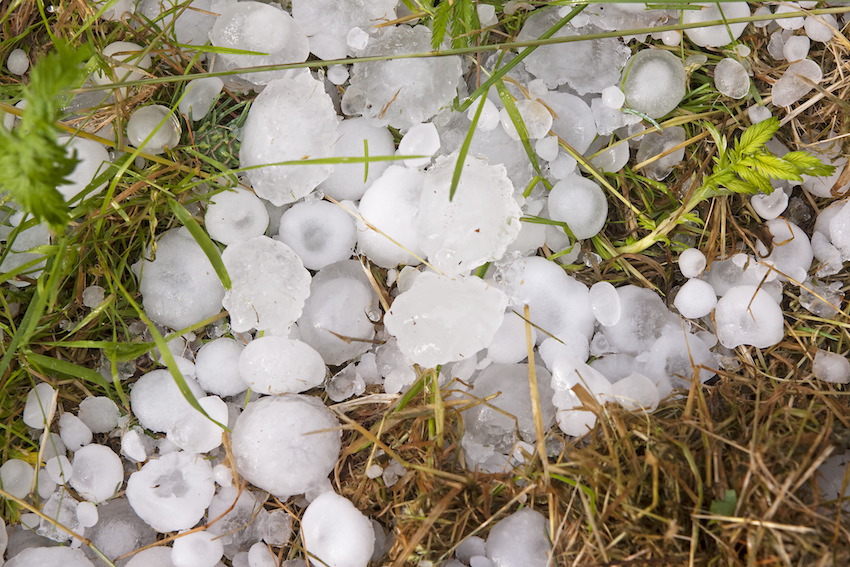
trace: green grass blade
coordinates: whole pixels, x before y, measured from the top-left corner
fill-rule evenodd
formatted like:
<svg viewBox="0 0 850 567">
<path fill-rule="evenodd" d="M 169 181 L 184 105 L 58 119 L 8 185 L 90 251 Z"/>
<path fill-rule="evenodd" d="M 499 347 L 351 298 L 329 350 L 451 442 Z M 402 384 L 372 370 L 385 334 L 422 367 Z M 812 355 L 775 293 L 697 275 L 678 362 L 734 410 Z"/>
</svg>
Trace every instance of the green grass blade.
<svg viewBox="0 0 850 567">
<path fill-rule="evenodd" d="M 224 265 L 218 248 L 206 232 L 199 224 L 184 206 L 174 199 L 169 198 L 168 203 L 172 211 L 191 234 L 203 251 L 211 263 L 225 289 L 230 289 L 232 285 L 229 275 Z"/>
<path fill-rule="evenodd" d="M 529 141 L 527 128 L 518 109 L 512 96 L 503 81 L 500 80 L 496 82 L 496 86 L 499 96 L 503 103 L 519 136 L 520 140 L 532 166 L 539 177 L 543 176 L 536 154 Z"/>
<path fill-rule="evenodd" d="M 30 364 L 57 374 L 81 379 L 99 386 L 105 389 L 109 389 L 110 385 L 98 372 L 78 365 L 70 362 L 31 352 L 24 352 L 24 356 Z"/>
<path fill-rule="evenodd" d="M 449 200 L 452 201 L 458 186 L 464 164 L 482 112 L 487 99 L 483 96 L 472 119 L 469 129 L 459 150 L 458 156 L 453 173 L 450 187 Z"/>
</svg>

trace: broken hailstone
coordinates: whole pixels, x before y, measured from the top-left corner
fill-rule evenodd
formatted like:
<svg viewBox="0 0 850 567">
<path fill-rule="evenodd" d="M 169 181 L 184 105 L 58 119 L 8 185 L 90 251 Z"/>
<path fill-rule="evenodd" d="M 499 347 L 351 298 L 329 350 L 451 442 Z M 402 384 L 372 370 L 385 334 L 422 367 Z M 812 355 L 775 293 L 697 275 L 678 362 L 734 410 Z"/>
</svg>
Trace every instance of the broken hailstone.
<svg viewBox="0 0 850 567">
<path fill-rule="evenodd" d="M 817 84 L 822 80 L 823 74 L 820 66 L 815 61 L 804 59 L 791 64 L 774 84 L 771 91 L 773 102 L 776 106 L 786 107 L 798 101 L 813 89 L 812 83 Z"/>
<path fill-rule="evenodd" d="M 224 295 L 222 305 L 229 311 L 232 330 L 239 333 L 255 329 L 282 335 L 287 334 L 291 326 L 301 314 L 305 301 L 309 295 L 311 278 L 297 254 L 287 245 L 264 236 L 257 237 L 228 246 L 220 256 L 232 281 L 232 287 Z"/>
<path fill-rule="evenodd" d="M 475 277 L 455 279 L 427 272 L 417 277 L 410 289 L 398 295 L 384 319 L 387 331 L 398 339 L 399 348 L 410 361 L 427 368 L 471 357 L 490 343 L 501 325 L 508 299 L 503 292 Z"/>
<path fill-rule="evenodd" d="M 213 497 L 215 490 L 211 465 L 203 456 L 180 451 L 176 451 L 149 461 L 139 470 L 131 474 L 127 482 L 126 496 L 135 513 L 155 530 L 161 533 L 188 529 L 194 527 L 203 516 Z"/>
<path fill-rule="evenodd" d="M 499 259 L 519 234 L 521 210 L 513 196 L 514 188 L 503 165 L 488 165 L 486 161 L 475 157 L 466 157 L 453 199 L 449 199 L 451 184 L 457 158 L 457 153 L 437 159 L 435 164 L 426 173 L 420 200 L 417 226 L 420 237 L 420 245 L 434 267 L 451 275 L 465 274 L 487 262 Z"/>
<path fill-rule="evenodd" d="M 326 370 L 322 357 L 313 348 L 302 341 L 267 335 L 255 339 L 242 350 L 239 359 L 239 373 L 250 388 L 260 394 L 274 394 L 299 393 L 318 386 L 324 381 Z"/>
<path fill-rule="evenodd" d="M 146 153 L 156 155 L 163 153 L 167 149 L 172 149 L 179 144 L 182 130 L 179 120 L 169 108 L 161 105 L 152 104 L 137 108 L 130 116 L 126 126 L 127 137 L 130 144 Z"/>
<path fill-rule="evenodd" d="M 642 137 L 635 160 L 640 163 L 653 158 L 657 158 L 645 166 L 644 170 L 647 175 L 657 180 L 662 180 L 667 177 L 678 164 L 684 159 L 684 143 L 687 137 L 684 128 L 678 126 L 666 127 L 662 132 L 650 132 Z M 656 157 L 663 154 L 667 154 L 662 157 Z"/>
<path fill-rule="evenodd" d="M 301 27 L 309 40 L 310 51 L 322 60 L 341 59 L 354 54 L 348 45 L 346 37 L 353 28 L 358 28 L 372 34 L 376 33 L 379 25 L 396 19 L 396 11 L 397 0 L 293 0 L 292 5 L 292 16 Z M 334 16 L 329 18 L 329 13 Z"/>
<path fill-rule="evenodd" d="M 249 168 L 246 174 L 256 194 L 277 206 L 294 202 L 310 193 L 331 174 L 332 165 L 321 164 L 269 165 L 290 160 L 298 161 L 331 157 L 333 145 L 338 137 L 338 121 L 331 99 L 325 92 L 322 83 L 313 78 L 308 71 L 300 71 L 270 82 L 252 104 L 242 132 L 242 142 L 240 148 L 240 167 Z"/>
<path fill-rule="evenodd" d="M 341 445 L 341 434 L 338 420 L 318 398 L 297 394 L 289 394 L 280 396 L 267 396 L 248 404 L 234 425 L 231 440 L 237 471 L 252 484 L 282 499 L 306 492 L 325 482 L 339 456 Z"/>
<path fill-rule="evenodd" d="M 721 47 L 727 45 L 740 37 L 747 26 L 747 22 L 723 24 L 723 21 L 732 19 L 749 17 L 751 13 L 746 2 L 717 2 L 715 3 L 692 4 L 694 9 L 683 10 L 682 22 L 686 24 L 714 21 L 721 21 L 718 25 L 700 27 L 684 30 L 685 34 L 691 42 L 700 47 Z"/>
<path fill-rule="evenodd" d="M 557 183 L 550 192 L 547 201 L 550 219 L 565 222 L 575 237 L 580 240 L 590 238 L 598 234 L 603 227 L 607 219 L 608 209 L 608 203 L 604 193 L 596 182 L 578 175 L 571 175 Z"/>
<path fill-rule="evenodd" d="M 269 222 L 269 216 L 268 211 L 262 201 L 250 191 L 238 187 L 223 191 L 211 197 L 204 218 L 205 227 L 211 238 L 223 244 L 228 245 L 262 235 L 266 232 Z"/>
<path fill-rule="evenodd" d="M 832 353 L 824 350 L 818 349 L 814 357 L 813 366 L 813 374 L 821 381 L 842 384 L 850 383 L 850 362 L 846 357 L 836 353 Z"/>
<path fill-rule="evenodd" d="M 301 535 L 306 553 L 315 558 L 317 563 L 331 567 L 366 567 L 373 553 L 375 542 L 375 533 L 370 520 L 365 516 L 347 499 L 331 491 L 321 494 L 312 501 L 305 511 L 301 523 Z"/>
<path fill-rule="evenodd" d="M 273 5 L 252 1 L 243 1 L 231 5 L 225 8 L 215 22 L 209 34 L 212 46 L 225 48 L 229 50 L 216 53 L 216 59 L 223 69 L 228 71 L 242 68 L 303 62 L 310 55 L 307 37 L 289 13 Z M 264 85 L 281 75 L 282 71 L 265 71 L 236 74 L 239 78 L 255 85 Z M 235 51 L 253 51 L 261 54 L 238 53 Z"/>
<path fill-rule="evenodd" d="M 154 322 L 176 329 L 189 327 L 220 312 L 224 289 L 219 278 L 204 251 L 185 228 L 167 230 L 157 241 L 155 257 L 152 261 L 143 260 L 139 271 L 140 287 L 145 311 Z"/>
<path fill-rule="evenodd" d="M 639 51 L 631 58 L 624 69 L 621 87 L 625 95 L 627 106 L 652 118 L 661 118 L 676 108 L 686 93 L 686 75 L 684 66 L 679 58 L 668 51 L 650 48 Z"/>
<path fill-rule="evenodd" d="M 782 310 L 775 300 L 766 292 L 752 285 L 742 285 L 729 289 L 718 302 L 715 310 L 716 330 L 718 339 L 723 346 L 731 348 L 741 345 L 750 345 L 765 349 L 780 342 L 784 335 Z"/>
</svg>

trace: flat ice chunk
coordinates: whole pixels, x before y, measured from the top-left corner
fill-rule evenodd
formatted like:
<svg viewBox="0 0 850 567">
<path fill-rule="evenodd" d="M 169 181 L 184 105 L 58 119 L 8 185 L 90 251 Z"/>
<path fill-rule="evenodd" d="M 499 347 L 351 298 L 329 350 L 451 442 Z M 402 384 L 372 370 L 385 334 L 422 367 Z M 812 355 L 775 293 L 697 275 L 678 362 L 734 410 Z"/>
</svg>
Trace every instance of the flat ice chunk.
<svg viewBox="0 0 850 567">
<path fill-rule="evenodd" d="M 783 53 L 786 60 L 787 61 L 792 63 L 806 58 L 809 52 L 810 44 L 810 39 L 806 36 L 795 35 L 787 39 L 783 47 Z"/>
<path fill-rule="evenodd" d="M 196 354 L 195 365 L 197 381 L 202 388 L 208 393 L 224 397 L 238 394 L 246 390 L 248 386 L 241 378 L 238 371 L 238 360 L 244 345 L 231 338 L 221 337 L 203 345 Z"/>
<path fill-rule="evenodd" d="M 731 288 L 718 302 L 715 312 L 716 330 L 720 343 L 727 348 L 733 348 L 740 345 L 750 345 L 762 348 L 772 346 L 780 342 L 784 336 L 783 317 L 781 308 L 768 293 L 750 284 Z"/>
<path fill-rule="evenodd" d="M 642 137 L 636 157 L 636 162 L 642 162 L 660 155 L 666 154 L 645 166 L 643 170 L 649 177 L 658 180 L 663 180 L 671 173 L 674 167 L 681 163 L 684 157 L 684 149 L 682 145 L 686 139 L 686 134 L 684 128 L 678 126 L 666 127 L 662 132 L 650 132 Z"/>
<path fill-rule="evenodd" d="M 420 200 L 417 224 L 421 246 L 432 265 L 450 275 L 466 274 L 486 262 L 499 259 L 519 234 L 521 210 L 513 195 L 514 187 L 502 165 L 489 165 L 481 159 L 467 155 L 453 199 L 449 199 L 452 178 L 458 155 L 454 154 L 437 159 L 435 164 L 426 174 Z"/>
<path fill-rule="evenodd" d="M 9 459 L 0 466 L 0 483 L 5 491 L 14 496 L 22 499 L 26 497 L 30 492 L 35 472 L 32 466 L 28 463 L 20 459 Z"/>
<path fill-rule="evenodd" d="M 339 456 L 341 445 L 338 419 L 317 398 L 298 394 L 288 395 L 263 397 L 256 401 L 249 403 L 237 420 L 232 433 L 232 448 L 238 472 L 252 484 L 281 498 L 304 493 L 322 483 L 333 468 Z M 291 467 L 290 463 L 299 463 L 298 467 Z"/>
<path fill-rule="evenodd" d="M 370 34 L 376 33 L 379 24 L 395 20 L 397 0 L 356 0 L 352 1 L 336 0 L 293 0 L 292 5 L 292 15 L 308 37 L 311 52 L 322 60 L 341 59 L 354 54 L 347 44 L 347 37 L 352 28 L 358 28 Z M 330 13 L 334 17 L 327 17 Z"/>
<path fill-rule="evenodd" d="M 220 312 L 224 289 L 219 278 L 204 251 L 185 228 L 167 230 L 157 241 L 155 260 L 142 260 L 139 278 L 145 311 L 154 322 L 176 329 L 189 327 Z"/>
<path fill-rule="evenodd" d="M 77 136 L 72 137 L 60 136 L 57 141 L 64 146 L 68 154 L 76 152 L 76 156 L 79 161 L 71 174 L 66 177 L 67 183 L 60 184 L 56 188 L 62 194 L 66 201 L 70 201 L 85 190 L 98 174 L 105 170 L 105 164 L 110 163 L 109 155 L 105 147 L 100 143 Z M 99 194 L 105 187 L 107 182 L 103 181 L 100 185 L 93 187 L 91 191 L 87 193 L 86 198 Z"/>
<path fill-rule="evenodd" d="M 449 105 L 456 96 L 461 77 L 461 61 L 459 56 L 397 59 L 355 63 L 352 67 L 350 85 L 342 99 L 342 110 L 347 116 L 357 115 L 370 116 L 399 129 L 406 129 L 429 120 L 443 107 Z M 427 52 L 432 50 L 431 30 L 425 26 L 396 25 L 386 27 L 376 39 L 370 41 L 366 47 L 358 56 L 365 57 Z"/>
<path fill-rule="evenodd" d="M 149 372 L 140 377 L 133 386 L 130 393 L 130 401 L 133 414 L 144 428 L 156 432 L 167 432 L 184 413 L 196 411 L 186 400 L 178 388 L 169 370 L 160 369 Z M 205 394 L 195 381 L 184 376 L 185 380 L 195 398 L 201 397 Z"/>
<path fill-rule="evenodd" d="M 402 138 L 399 144 L 397 155 L 422 155 L 426 157 L 405 159 L 404 164 L 408 167 L 421 167 L 426 166 L 431 163 L 431 158 L 440 148 L 440 141 L 439 134 L 434 124 L 430 123 L 424 123 L 413 126 Z"/>
<path fill-rule="evenodd" d="M 688 280 L 680 289 L 674 300 L 674 305 L 682 316 L 691 319 L 699 318 L 709 314 L 716 305 L 717 301 L 717 297 L 714 289 L 708 282 L 694 278 Z"/>
<path fill-rule="evenodd" d="M 80 549 L 73 549 L 69 547 L 31 547 L 22 551 L 5 563 L 5 567 L 94 567 L 94 564 L 87 558 Z"/>
<path fill-rule="evenodd" d="M 772 236 L 773 249 L 764 261 L 773 265 L 780 273 L 780 279 L 791 278 L 800 283 L 805 280 L 814 258 L 809 238 L 801 228 L 786 219 L 769 220 L 766 225 Z"/>
<path fill-rule="evenodd" d="M 126 496 L 135 513 L 157 531 L 162 533 L 192 528 L 203 516 L 213 497 L 215 490 L 211 465 L 203 456 L 176 451 L 150 461 L 139 470 L 130 475 L 126 489 Z"/>
<path fill-rule="evenodd" d="M 581 240 L 593 237 L 601 230 L 607 220 L 608 204 L 605 194 L 596 182 L 579 175 L 572 175 L 558 182 L 549 193 L 547 204 L 550 218 L 557 221 L 565 222 L 575 237 Z"/>
<path fill-rule="evenodd" d="M 589 298 L 594 315 L 599 323 L 605 326 L 610 326 L 614 325 L 619 321 L 621 314 L 620 298 L 614 286 L 608 282 L 601 281 L 592 285 L 589 290 Z"/>
<path fill-rule="evenodd" d="M 240 167 L 266 166 L 248 170 L 246 174 L 257 195 L 278 206 L 296 201 L 310 193 L 331 174 L 333 166 L 324 164 L 269 165 L 281 162 L 332 157 L 333 145 L 338 136 L 338 120 L 331 100 L 324 90 L 322 83 L 313 78 L 308 71 L 300 71 L 270 82 L 252 104 L 242 131 L 242 143 L 240 147 Z M 280 135 L 283 131 L 300 135 Z M 257 4 L 254 2 L 243 2 L 236 5 Z"/>
<path fill-rule="evenodd" d="M 835 317 L 841 308 L 844 298 L 844 294 L 841 290 L 842 284 L 841 282 L 822 283 L 808 278 L 800 287 L 800 304 L 810 312 L 820 317 L 829 318 Z"/>
<path fill-rule="evenodd" d="M 120 412 L 116 404 L 112 400 L 107 397 L 101 396 L 89 396 L 80 403 L 79 408 L 78 416 L 93 433 L 108 433 L 117 427 L 120 416 Z"/>
<path fill-rule="evenodd" d="M 79 495 L 89 501 L 99 503 L 112 497 L 121 487 L 124 475 L 123 465 L 119 456 L 108 447 L 96 444 L 89 444 L 75 452 L 73 464 L 73 475 L 70 480 L 70 484 Z"/>
<path fill-rule="evenodd" d="M 222 431 L 221 427 L 196 410 L 181 415 L 167 432 L 167 439 L 183 450 L 190 453 L 206 453 L 220 446 L 222 442 Z M 198 399 L 198 402 L 210 418 L 226 426 L 228 418 L 228 409 L 226 403 L 217 396 L 208 396 Z"/>
<path fill-rule="evenodd" d="M 395 144 L 392 135 L 388 129 L 377 121 L 367 117 L 356 117 L 343 120 L 339 123 L 338 135 L 332 149 L 332 156 L 344 158 L 364 158 L 368 155 L 374 157 L 395 155 Z M 319 186 L 325 194 L 338 200 L 359 200 L 366 190 L 382 175 L 393 162 L 388 160 L 376 160 L 364 163 L 335 164 L 332 173 Z"/>
<path fill-rule="evenodd" d="M 742 99 L 748 94 L 750 86 L 750 80 L 747 71 L 742 64 L 735 59 L 727 57 L 721 60 L 716 66 L 714 72 L 714 80 L 715 86 L 719 92 L 734 99 Z"/>
<path fill-rule="evenodd" d="M 487 348 L 487 356 L 492 362 L 503 364 L 511 364 L 518 363 L 527 358 L 528 350 L 526 343 L 526 322 L 509 309 L 506 313 L 502 323 Z M 531 330 L 531 345 L 537 344 L 537 331 L 532 325 Z"/>
<path fill-rule="evenodd" d="M 775 82 L 772 88 L 773 103 L 778 106 L 788 107 L 798 101 L 814 88 L 811 83 L 817 84 L 823 79 L 823 73 L 820 66 L 815 61 L 804 59 L 791 64 L 785 71 L 780 79 Z"/>
<path fill-rule="evenodd" d="M 292 248 L 301 259 L 305 267 L 311 270 L 318 270 L 329 264 L 350 258 L 353 253 L 356 240 L 354 217 L 337 205 L 327 201 L 317 201 L 297 203 L 285 211 L 281 217 L 279 233 L 280 241 Z"/>
<path fill-rule="evenodd" d="M 747 17 L 751 15 L 748 5 L 744 2 L 720 2 L 716 3 L 693 4 L 694 9 L 683 10 L 682 23 L 689 24 Z M 719 47 L 727 45 L 740 37 L 747 26 L 747 22 L 724 25 L 723 24 L 683 30 L 691 42 L 700 47 Z"/>
<path fill-rule="evenodd" d="M 299 393 L 321 385 L 325 377 L 326 369 L 322 357 L 316 350 L 302 341 L 267 335 L 255 339 L 242 350 L 239 359 L 239 374 L 252 390 L 262 394 Z"/>
<path fill-rule="evenodd" d="M 489 344 L 503 321 L 507 298 L 503 292 L 478 278 L 472 277 L 453 279 L 429 271 L 420 275 L 409 290 L 398 295 L 384 318 L 387 331 L 398 339 L 401 351 L 413 362 L 427 368 L 471 357 Z"/>
<path fill-rule="evenodd" d="M 213 534 L 208 531 L 199 531 L 180 535 L 174 542 L 172 546 L 171 561 L 175 567 L 215 567 L 223 555 L 223 546 L 220 540 Z"/>
<path fill-rule="evenodd" d="M 415 222 L 418 213 L 422 187 L 424 180 L 424 173 L 399 166 L 390 166 L 366 191 L 359 204 L 359 213 L 363 220 L 358 219 L 356 225 L 359 250 L 368 257 L 370 261 L 383 268 L 394 268 L 400 264 L 417 265 L 421 262 L 414 255 L 420 258 L 424 256 L 419 244 L 419 237 Z"/>
<path fill-rule="evenodd" d="M 639 373 L 633 373 L 628 376 L 617 381 L 612 384 L 611 393 L 612 398 L 618 403 L 625 408 L 632 411 L 642 409 L 651 412 L 656 410 L 660 400 L 660 396 L 659 389 L 655 381 Z"/>
<path fill-rule="evenodd" d="M 497 522 L 491 530 L 486 542 L 486 556 L 496 565 L 500 567 L 546 567 L 551 564 L 550 540 L 547 534 L 547 519 L 539 512 L 527 508 L 518 511 Z"/>
<path fill-rule="evenodd" d="M 255 194 L 250 191 L 238 187 L 230 190 L 223 191 L 211 197 L 204 219 L 206 228 L 211 238 L 226 245 L 228 245 L 258 236 L 263 235 L 268 227 L 269 221 L 269 214 L 263 203 Z"/>
<path fill-rule="evenodd" d="M 45 429 L 46 423 L 52 416 L 55 410 L 57 393 L 48 383 L 41 382 L 28 392 L 22 418 L 25 424 L 34 429 L 41 430 Z"/>
<path fill-rule="evenodd" d="M 325 492 L 316 498 L 305 510 L 301 523 L 301 536 L 306 553 L 328 567 L 366 567 L 372 555 L 375 542 L 375 534 L 370 520 L 365 516 L 347 499 L 333 492 Z"/>
<path fill-rule="evenodd" d="M 687 278 L 696 278 L 701 275 L 706 266 L 706 257 L 699 249 L 693 248 L 689 248 L 681 252 L 678 261 L 679 268 L 683 276 Z"/>
<path fill-rule="evenodd" d="M 515 104 L 524 128 L 527 139 L 538 139 L 546 136 L 551 128 L 553 122 L 553 118 L 546 106 L 539 102 L 532 100 L 517 100 Z M 515 124 L 507 109 L 503 108 L 500 112 L 500 121 L 503 128 L 510 137 L 514 140 L 520 140 L 521 137 Z"/>
<path fill-rule="evenodd" d="M 229 311 L 232 331 L 245 332 L 254 329 L 283 335 L 287 334 L 292 324 L 301 314 L 305 301 L 309 295 L 311 278 L 297 254 L 287 245 L 264 236 L 260 236 L 228 246 L 222 254 L 222 259 L 232 281 L 232 287 L 224 295 L 222 305 Z"/>
<path fill-rule="evenodd" d="M 626 104 L 631 108 L 647 115 L 652 118 L 661 118 L 676 108 L 686 93 L 686 75 L 684 66 L 679 58 L 668 51 L 650 48 L 639 51 L 631 58 L 624 69 L 621 87 L 626 97 Z"/>
<path fill-rule="evenodd" d="M 273 5 L 252 1 L 245 1 L 232 4 L 222 11 L 209 33 L 212 45 L 232 50 L 251 51 L 263 54 L 257 55 L 229 52 L 216 53 L 216 57 L 224 70 L 302 62 L 306 60 L 309 54 L 309 47 L 307 37 L 289 13 Z M 266 85 L 281 75 L 282 71 L 265 71 L 237 74 L 236 76 L 255 85 Z"/>
<path fill-rule="evenodd" d="M 146 153 L 156 155 L 163 153 L 168 149 L 172 149 L 179 144 L 182 128 L 178 119 L 168 107 L 156 104 L 152 104 L 138 108 L 131 113 L 126 126 L 127 139 L 131 145 Z"/>
<path fill-rule="evenodd" d="M 180 114 L 185 115 L 192 121 L 198 121 L 203 119 L 207 115 L 215 101 L 222 91 L 224 84 L 222 80 L 218 77 L 205 77 L 189 81 L 185 88 L 184 95 L 180 102 L 178 107 Z"/>
<path fill-rule="evenodd" d="M 820 381 L 842 384 L 850 383 L 850 363 L 846 356 L 819 349 L 815 355 L 813 365 L 813 373 Z"/>
<path fill-rule="evenodd" d="M 770 220 L 775 219 L 784 212 L 788 205 L 789 200 L 787 194 L 781 188 L 777 188 L 769 194 L 756 194 L 752 195 L 750 202 L 753 208 L 760 217 L 766 220 Z"/>
<path fill-rule="evenodd" d="M 621 311 L 620 319 L 615 325 L 604 327 L 604 334 L 615 351 L 636 354 L 647 351 L 660 336 L 666 324 L 676 321 L 675 316 L 669 311 L 657 294 L 650 290 L 631 285 L 616 288 L 620 297 Z"/>
<path fill-rule="evenodd" d="M 371 348 L 371 342 L 375 332 L 374 322 L 380 318 L 378 297 L 364 273 L 362 264 L 355 260 L 346 260 L 326 266 L 315 275 L 310 287 L 310 296 L 306 302 L 302 316 L 298 321 L 298 327 L 302 340 L 318 352 L 327 365 L 340 365 L 364 353 Z"/>
</svg>

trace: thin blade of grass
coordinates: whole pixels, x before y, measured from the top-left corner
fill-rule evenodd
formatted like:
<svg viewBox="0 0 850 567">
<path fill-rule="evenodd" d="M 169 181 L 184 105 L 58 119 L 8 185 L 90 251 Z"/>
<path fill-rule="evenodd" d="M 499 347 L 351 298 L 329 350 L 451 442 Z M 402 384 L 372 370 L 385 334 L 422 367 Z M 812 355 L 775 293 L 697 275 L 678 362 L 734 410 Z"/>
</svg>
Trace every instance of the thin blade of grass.
<svg viewBox="0 0 850 567">
<path fill-rule="evenodd" d="M 185 207 L 173 198 L 169 198 L 168 201 L 169 206 L 175 215 L 188 230 L 209 260 L 217 274 L 224 288 L 229 290 L 232 286 L 231 280 L 222 259 L 218 248 L 206 232 L 199 224 Z"/>
<path fill-rule="evenodd" d="M 462 144 L 459 150 L 458 156 L 453 173 L 450 187 L 449 200 L 452 201 L 458 186 L 462 172 L 463 167 L 482 112 L 487 99 L 483 97 L 480 102 L 473 117 L 469 128 Z"/>
<path fill-rule="evenodd" d="M 78 365 L 73 363 L 28 351 L 24 351 L 23 355 L 30 364 L 47 370 L 51 372 L 75 378 L 78 378 L 97 385 L 105 389 L 109 389 L 110 385 L 98 372 Z"/>
</svg>

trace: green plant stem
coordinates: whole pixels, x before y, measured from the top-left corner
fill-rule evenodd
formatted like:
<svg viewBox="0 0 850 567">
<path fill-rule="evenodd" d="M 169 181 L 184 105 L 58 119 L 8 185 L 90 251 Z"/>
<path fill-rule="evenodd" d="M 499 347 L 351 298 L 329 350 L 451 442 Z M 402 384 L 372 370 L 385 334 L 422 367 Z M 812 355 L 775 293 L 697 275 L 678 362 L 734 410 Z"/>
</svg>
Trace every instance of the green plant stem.
<svg viewBox="0 0 850 567">
<path fill-rule="evenodd" d="M 680 218 L 693 210 L 700 203 L 704 200 L 702 187 L 685 203 L 678 209 L 663 220 L 646 236 L 635 242 L 619 247 L 616 249 L 619 254 L 639 254 L 655 244 L 667 240 L 667 235 L 680 224 Z"/>
</svg>

